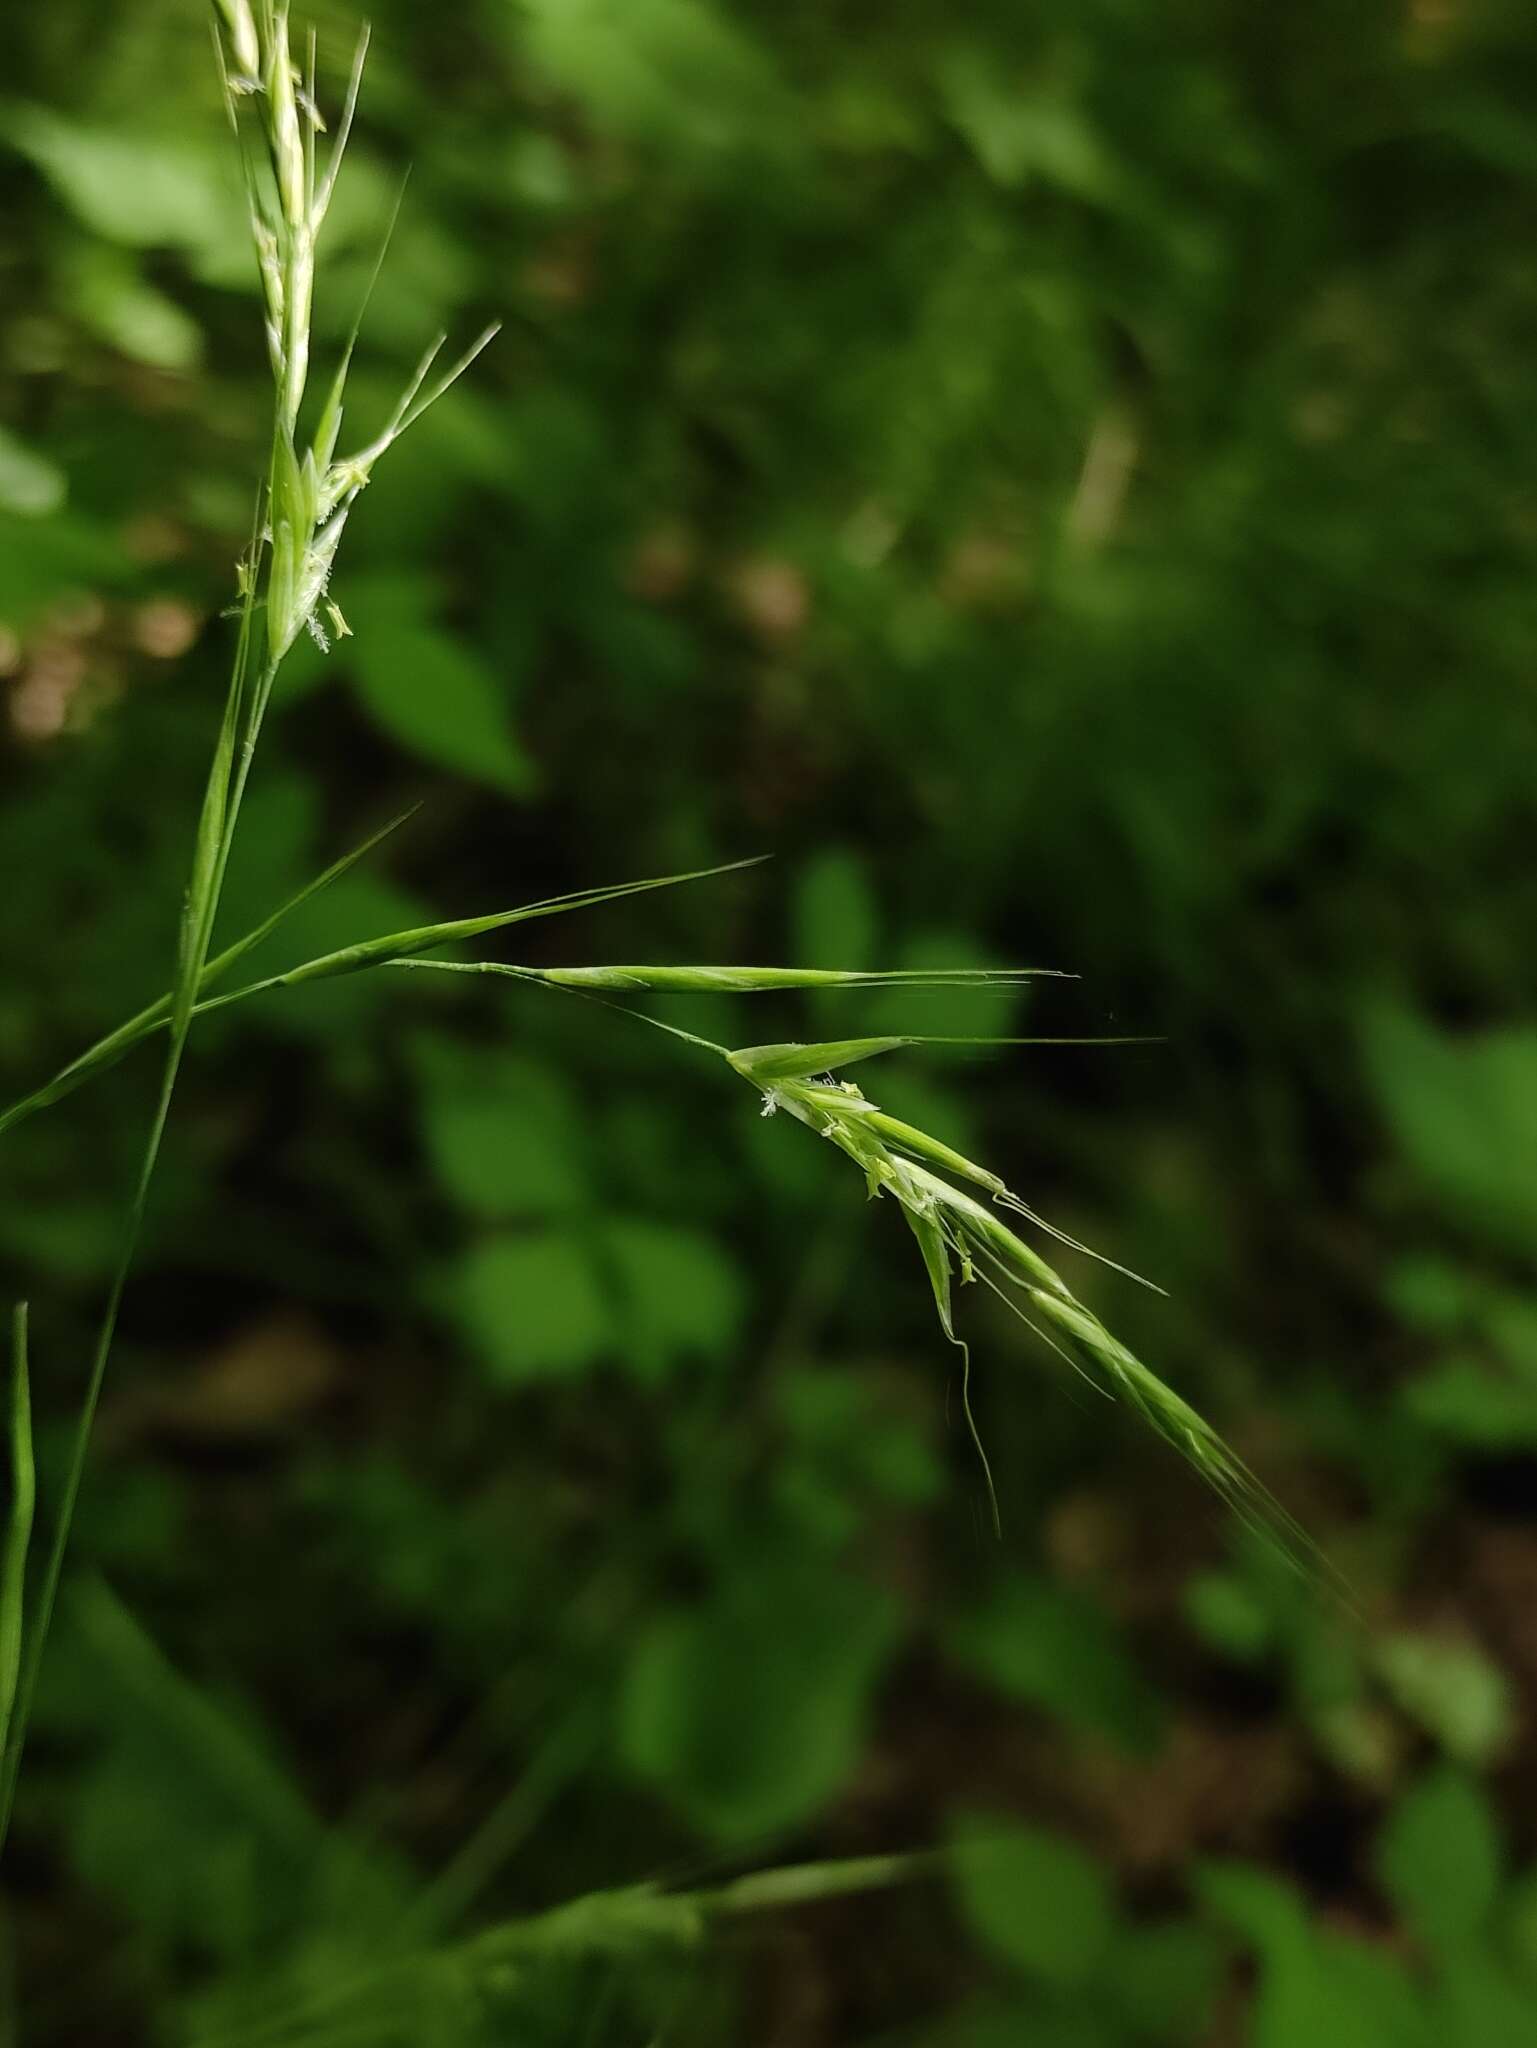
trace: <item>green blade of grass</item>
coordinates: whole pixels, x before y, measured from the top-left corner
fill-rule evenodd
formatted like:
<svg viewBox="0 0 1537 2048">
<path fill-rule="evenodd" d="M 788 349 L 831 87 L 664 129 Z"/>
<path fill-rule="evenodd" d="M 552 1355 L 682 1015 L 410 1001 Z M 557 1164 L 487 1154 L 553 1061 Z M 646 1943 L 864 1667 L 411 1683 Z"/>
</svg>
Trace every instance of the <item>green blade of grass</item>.
<svg viewBox="0 0 1537 2048">
<path fill-rule="evenodd" d="M 256 84 L 276 203 L 270 204 L 241 146 L 264 301 L 274 389 L 270 459 L 264 487 L 258 491 L 249 551 L 241 566 L 238 641 L 199 812 L 178 934 L 173 985 L 162 1016 L 153 1005 L 146 1030 L 166 1029 L 168 1039 L 156 1103 L 126 1211 L 75 1429 L 33 1622 L 21 1646 L 12 1710 L 0 1755 L 0 1849 L 8 1829 L 37 1678 L 57 1597 L 104 1379 L 195 1012 L 206 983 L 210 946 L 244 795 L 279 663 L 324 595 L 346 507 L 319 527 L 320 480 L 312 457 L 300 462 L 293 442 L 308 371 L 316 228 L 313 132 L 306 134 L 299 109 L 300 75 L 292 62 L 287 8 L 263 4 L 259 22 L 242 0 L 220 0 L 225 27 L 243 71 L 254 51 L 261 61 L 259 81 L 232 78 L 221 35 L 214 35 L 227 110 L 240 138 L 236 100 Z M 459 376 L 488 336 L 415 404 L 415 417 Z M 343 972 L 374 957 L 366 947 L 342 964 L 332 959 L 312 965 L 311 972 Z M 109 1041 L 108 1058 L 139 1034 L 138 1020 Z M 361 46 L 342 128 L 350 127 L 361 69 Z M 102 1062 L 99 1050 L 76 1065 L 72 1081 Z M 367 482 L 367 466 L 348 486 L 349 497 Z M 321 193 L 328 201 L 339 151 Z M 469 929 L 490 929 L 495 920 L 469 922 Z M 437 942 L 430 934 L 407 934 L 421 943 Z"/>
<path fill-rule="evenodd" d="M 270 936 L 298 908 L 346 874 L 417 814 L 421 807 L 418 803 L 398 814 L 304 885 L 262 921 L 209 961 L 203 972 L 202 986 L 210 986 Z"/>
<path fill-rule="evenodd" d="M 25 1573 L 35 1504 L 35 1471 L 32 1440 L 28 1356 L 28 1309 L 23 1302 L 13 1312 L 11 1375 L 8 1423 L 11 1476 L 11 1496 L 0 1566 L 0 1756 L 8 1740 L 20 1673 L 23 1634 Z"/>
<path fill-rule="evenodd" d="M 402 176 L 380 239 L 380 244 L 314 432 L 312 447 L 318 471 L 324 475 L 333 460 L 342 422 L 348 380 L 355 351 L 368 310 L 391 245 L 404 198 L 406 179 Z M 350 92 L 348 116 L 333 153 L 333 164 L 337 163 L 345 144 L 355 100 Z M 356 76 L 360 79 L 369 33 L 365 25 L 359 41 Z"/>
<path fill-rule="evenodd" d="M 768 856 L 758 856 L 706 869 L 583 890 L 475 918 L 448 921 L 360 942 L 193 1006 L 195 1016 L 264 991 L 366 970 L 377 965 L 450 965 L 414 961 L 412 955 L 524 921 L 590 907 L 628 895 L 703 879 L 754 865 Z M 168 993 L 114 1030 L 37 1089 L 0 1114 L 0 1136 L 28 1116 L 58 1102 L 96 1074 L 117 1063 L 136 1043 L 164 1029 L 171 1017 L 174 999 Z M 290 913 L 353 866 L 414 813 L 408 810 L 339 860 L 205 966 L 200 973 L 199 990 L 212 985 L 273 932 Z M 522 979 L 543 979 L 539 971 L 497 963 L 454 963 L 460 971 L 498 972 Z"/>
<path fill-rule="evenodd" d="M 185 1034 L 209 944 L 212 913 L 215 901 L 214 884 L 229 814 L 230 785 L 244 688 L 243 658 L 229 692 L 202 801 L 180 931 L 175 979 L 169 1003 L 174 1034 Z M 250 619 L 249 604 L 242 617 L 242 658 Z"/>
<path fill-rule="evenodd" d="M 464 972 L 500 972 L 522 980 L 543 980 L 539 971 L 500 963 L 418 963 L 416 955 L 526 921 L 591 907 L 640 893 L 710 878 L 756 865 L 768 856 L 755 856 L 696 871 L 590 888 L 504 910 L 396 932 L 352 944 L 221 996 L 199 1006 L 200 1011 L 220 1007 L 272 989 L 339 977 L 381 966 L 434 965 Z"/>
<path fill-rule="evenodd" d="M 124 1223 L 121 1239 L 98 1331 L 85 1393 L 77 1419 L 60 1504 L 49 1548 L 34 1622 L 22 1661 L 13 1713 L 0 1766 L 0 1850 L 7 1836 L 35 1690 L 62 1575 L 74 1515 L 120 1309 L 140 1235 L 193 1013 L 179 983 L 200 973 L 209 919 L 204 906 L 189 905 L 189 927 L 200 936 L 182 955 L 182 971 L 172 1005 L 171 1036 L 154 1113 Z"/>
<path fill-rule="evenodd" d="M 754 856 L 702 869 L 573 891 L 508 910 L 438 923 L 365 941 L 301 965 L 282 978 L 285 985 L 354 972 L 381 963 L 394 961 L 526 921 L 596 906 L 632 895 L 712 878 L 758 865 L 769 856 Z"/>
<path fill-rule="evenodd" d="M 239 800 L 237 749 L 242 727 L 248 720 L 251 695 L 248 688 L 255 631 L 255 567 L 263 529 L 262 496 L 258 491 L 247 560 L 254 566 L 242 598 L 234 663 L 201 804 L 180 928 L 174 981 L 170 999 L 173 1042 L 185 1037 L 212 933 L 222 875 Z"/>
<path fill-rule="evenodd" d="M 948 1860 L 942 1851 L 916 1851 L 787 1866 L 746 1875 L 699 1896 L 709 1912 L 730 1916 L 779 1909 L 914 1883 L 941 1873 Z"/>
<path fill-rule="evenodd" d="M 492 1982 L 504 1992 L 515 1978 L 583 1959 L 642 1960 L 651 1954 L 694 1950 L 719 1923 L 917 1882 L 942 1873 L 949 1859 L 944 1851 L 920 1851 L 789 1866 L 749 1873 L 711 1888 L 669 1891 L 651 1882 L 585 1894 L 546 1911 L 500 1924 L 451 1947 L 414 1947 L 384 1959 L 365 1976 L 288 2002 L 265 2018 L 195 2035 L 192 2048 L 279 2048 L 279 2044 L 413 2041 L 410 1999 L 414 1983 L 425 1975 L 457 1983 L 472 2002 Z"/>
<path fill-rule="evenodd" d="M 171 1016 L 172 994 L 167 992 L 78 1056 L 43 1085 L 0 1113 L 0 1136 L 33 1113 L 57 1103 L 99 1073 L 119 1062 L 137 1043 L 165 1026 Z M 418 807 L 413 805 L 325 869 L 203 967 L 198 982 L 199 993 L 215 985 L 232 967 L 262 944 L 298 908 L 349 871 L 409 819 Z"/>
<path fill-rule="evenodd" d="M 312 1864 L 328 1852 L 343 1853 L 340 1841 L 329 1843 L 326 1830 L 280 1767 L 233 1717 L 181 1673 L 104 1582 L 90 1575 L 70 1588 L 66 1608 L 71 1628 L 105 1684 L 150 1718 L 182 1760 L 191 1782 L 224 1795 L 254 1837 L 288 1850 Z"/>
<path fill-rule="evenodd" d="M 251 572 L 245 580 L 236 650 L 198 826 L 178 944 L 175 981 L 170 998 L 169 1039 L 158 1095 L 123 1227 L 71 1447 L 32 1628 L 23 1649 L 13 1709 L 0 1762 L 0 1852 L 7 1837 L 36 1686 L 59 1589 L 103 1383 L 165 1133 L 209 945 L 250 755 L 254 728 L 273 669 L 269 662 L 253 693 L 248 690 L 255 604 L 255 563 L 262 529 L 259 515 L 252 535 Z M 243 725 L 239 756 L 232 772 L 230 752 Z M 218 822 L 217 844 L 209 839 L 214 819 Z"/>
<path fill-rule="evenodd" d="M 667 1891 L 649 1884 L 590 1894 L 547 1912 L 486 1931 L 457 1950 L 458 1959 L 476 1976 L 484 1967 L 535 1961 L 544 1954 L 641 1952 L 657 1945 L 694 1946 L 715 1920 L 777 1910 L 911 1882 L 944 1868 L 944 1857 L 932 1851 L 792 1866 L 746 1875 L 719 1886 L 692 1891 Z"/>
<path fill-rule="evenodd" d="M 339 127 L 319 189 L 312 201 L 312 216 L 317 227 L 329 208 L 353 126 L 370 39 L 370 31 L 366 22 L 359 34 Z"/>
</svg>

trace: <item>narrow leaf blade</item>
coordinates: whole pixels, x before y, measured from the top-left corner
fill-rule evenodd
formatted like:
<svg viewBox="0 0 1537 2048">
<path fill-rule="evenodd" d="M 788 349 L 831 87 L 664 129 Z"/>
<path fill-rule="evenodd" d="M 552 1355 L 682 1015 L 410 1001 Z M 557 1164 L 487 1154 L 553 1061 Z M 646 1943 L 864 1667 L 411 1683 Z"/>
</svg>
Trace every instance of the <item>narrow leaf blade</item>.
<svg viewBox="0 0 1537 2048">
<path fill-rule="evenodd" d="M 757 865 L 768 856 L 756 856 L 699 870 L 617 884 L 602 885 L 475 917 L 441 922 L 364 941 L 308 962 L 274 979 L 286 986 L 358 971 L 380 963 L 394 962 L 525 921 L 592 907 L 640 893 L 715 877 Z"/>
<path fill-rule="evenodd" d="M 35 1502 L 35 1470 L 32 1439 L 28 1355 L 28 1311 L 25 1303 L 16 1305 L 13 1316 L 12 1361 L 8 1422 L 11 1474 L 11 1499 L 0 1566 L 0 1757 L 8 1752 L 22 1655 L 25 1576 Z"/>
<path fill-rule="evenodd" d="M 90 1047 L 41 1086 L 0 1113 L 0 1135 L 35 1112 L 54 1105 L 98 1073 L 116 1064 L 141 1040 L 163 1028 L 171 1014 L 173 998 L 169 991 Z M 200 996 L 241 959 L 263 943 L 299 907 L 347 873 L 415 814 L 414 806 L 393 819 L 306 884 L 258 924 L 204 966 L 197 983 Z M 198 1012 L 209 1006 L 198 1003 Z"/>
</svg>

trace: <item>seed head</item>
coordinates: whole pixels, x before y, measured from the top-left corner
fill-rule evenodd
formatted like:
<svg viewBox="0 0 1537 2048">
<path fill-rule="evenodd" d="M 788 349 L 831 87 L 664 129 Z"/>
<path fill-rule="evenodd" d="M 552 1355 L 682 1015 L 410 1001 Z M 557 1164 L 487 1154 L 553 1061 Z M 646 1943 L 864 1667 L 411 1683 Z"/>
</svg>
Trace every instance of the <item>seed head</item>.
<svg viewBox="0 0 1537 2048">
<path fill-rule="evenodd" d="M 261 80 L 263 69 L 256 26 L 247 0 L 217 0 L 218 10 L 224 23 L 236 69 L 248 87 L 254 87 Z"/>
<path fill-rule="evenodd" d="M 1018 1313 L 1051 1350 L 1105 1391 L 1128 1402 L 1185 1457 L 1242 1519 L 1271 1537 L 1292 1561 L 1316 1570 L 1317 1554 L 1306 1536 L 1202 1416 L 1113 1336 L 1073 1294 L 1056 1270 L 997 1214 L 1004 1206 L 1040 1225 L 1042 1221 L 994 1174 L 920 1129 L 887 1114 L 852 1084 L 835 1082 L 829 1070 L 912 1041 L 890 1039 L 807 1046 L 759 1046 L 726 1053 L 732 1068 L 764 1092 L 764 1115 L 781 1108 L 843 1151 L 862 1171 L 871 1200 L 889 1195 L 899 1204 L 921 1250 L 943 1333 L 963 1354 L 962 1404 L 992 1494 L 991 1478 L 969 1409 L 969 1355 L 953 1321 L 953 1276 L 965 1284 L 981 1281 Z M 990 1204 L 954 1184 L 958 1178 L 986 1191 Z"/>
<path fill-rule="evenodd" d="M 304 231 L 308 226 L 305 153 L 297 98 L 297 80 L 289 48 L 287 8 L 274 9 L 272 35 L 264 81 L 270 112 L 270 136 L 273 165 L 284 218 L 291 230 Z"/>
<path fill-rule="evenodd" d="M 243 148 L 249 221 L 262 289 L 267 340 L 277 394 L 275 446 L 264 538 L 270 545 L 269 587 L 266 593 L 268 661 L 275 666 L 306 626 L 323 648 L 348 628 L 329 596 L 329 583 L 350 506 L 370 480 L 381 454 L 455 381 L 496 330 L 490 329 L 458 363 L 424 390 L 441 338 L 424 357 L 384 431 L 359 452 L 337 460 L 336 449 L 357 328 L 343 351 L 309 446 L 302 446 L 297 427 L 308 380 L 316 246 L 351 132 L 367 46 L 366 34 L 359 40 L 341 117 L 323 169 L 316 164 L 317 139 L 326 129 L 312 87 L 292 58 L 288 6 L 265 0 L 254 12 L 249 0 L 215 0 L 230 117 Z M 257 107 L 241 115 L 236 99 L 254 98 Z M 314 70 L 314 40 L 311 36 L 309 70 Z"/>
</svg>

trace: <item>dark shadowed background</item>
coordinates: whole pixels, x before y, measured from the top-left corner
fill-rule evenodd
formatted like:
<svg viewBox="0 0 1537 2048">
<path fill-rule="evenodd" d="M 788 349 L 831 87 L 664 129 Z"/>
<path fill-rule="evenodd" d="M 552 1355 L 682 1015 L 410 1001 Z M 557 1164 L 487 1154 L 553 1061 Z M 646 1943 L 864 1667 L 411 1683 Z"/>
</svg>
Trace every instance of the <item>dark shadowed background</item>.
<svg viewBox="0 0 1537 2048">
<path fill-rule="evenodd" d="M 673 1039 L 543 989 L 384 974 L 242 1004 L 196 1032 L 113 1371 L 8 1860 L 13 2039 L 28 2043 L 504 2043 L 687 2048 L 1518 2048 L 1537 2021 L 1537 25 L 1499 0 L 1174 0 L 895 0 L 378 0 L 363 108 L 322 271 L 316 346 L 339 347 L 405 166 L 411 182 L 361 344 L 353 424 L 370 432 L 432 332 L 506 323 L 491 353 L 385 464 L 352 520 L 336 594 L 355 637 L 293 658 L 249 800 L 223 928 L 233 935 L 407 803 L 416 819 L 284 929 L 281 956 L 585 885 L 771 852 L 763 868 L 528 928 L 521 959 L 1053 965 L 1082 978 L 1009 995 L 655 1000 L 654 1013 L 729 1043 L 890 1031 L 1162 1034 L 1154 1047 L 911 1055 L 870 1070 L 873 1093 L 994 1166 L 1056 1222 L 1168 1288 L 1165 1301 L 1069 1253 L 1062 1270 L 1116 1331 L 1223 1428 L 1354 1585 L 1356 1620 L 1252 1543 L 1137 1419 L 1101 1400 L 978 1288 L 962 1304 L 1004 1528 L 995 1542 L 923 1269 L 890 1204 L 867 1205 L 847 1165 Z M 0 1093 L 11 1098 L 167 984 L 193 818 L 230 652 L 233 568 L 267 446 L 267 371 L 238 191 L 198 0 L 52 0 L 8 19 L 0 134 Z M 32 1301 L 43 1515 L 49 1514 L 155 1078 L 149 1053 L 0 1140 L 0 1280 Z M 600 1888 L 952 1845 L 959 1853 L 898 1890 L 739 1918 L 702 1946 L 640 1926 L 528 1935 L 521 1918 Z M 320 5 L 321 76 L 334 106 L 357 18 Z"/>
</svg>

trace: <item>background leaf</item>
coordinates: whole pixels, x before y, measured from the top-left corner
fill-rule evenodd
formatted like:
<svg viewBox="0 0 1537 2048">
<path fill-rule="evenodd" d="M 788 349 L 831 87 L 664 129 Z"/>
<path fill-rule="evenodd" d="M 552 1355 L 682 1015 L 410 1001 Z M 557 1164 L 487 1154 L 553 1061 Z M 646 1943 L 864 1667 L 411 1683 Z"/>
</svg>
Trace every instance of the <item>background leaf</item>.
<svg viewBox="0 0 1537 2048">
<path fill-rule="evenodd" d="M 1477 1939 L 1488 1924 L 1500 1885 L 1503 1857 L 1494 1818 L 1483 1795 L 1467 1778 L 1448 1769 L 1426 1778 L 1406 1794 L 1392 1812 L 1377 1847 L 1377 1868 L 1382 1881 L 1417 1937 L 1433 1948 L 1457 1949 Z"/>
<path fill-rule="evenodd" d="M 964 1825 L 956 1855 L 956 1882 L 963 1909 L 988 1947 L 1032 1977 L 1065 1989 L 1085 1986 L 1109 1946 L 1115 1917 L 1111 1890 L 1096 1863 L 1072 1842 L 1045 1830 L 1015 1826 L 995 1833 L 976 1821 Z"/>
<path fill-rule="evenodd" d="M 808 1821 L 843 1778 L 863 1739 L 873 1686 L 897 1636 L 897 1617 L 890 1601 L 838 1574 L 767 1570 L 761 1565 L 750 1579 L 741 1579 L 700 1608 L 661 1619 L 638 1645 L 629 1664 L 622 1701 L 621 1744 L 630 1768 L 663 1788 L 706 1832 L 725 1840 L 743 1840 Z"/>
</svg>

